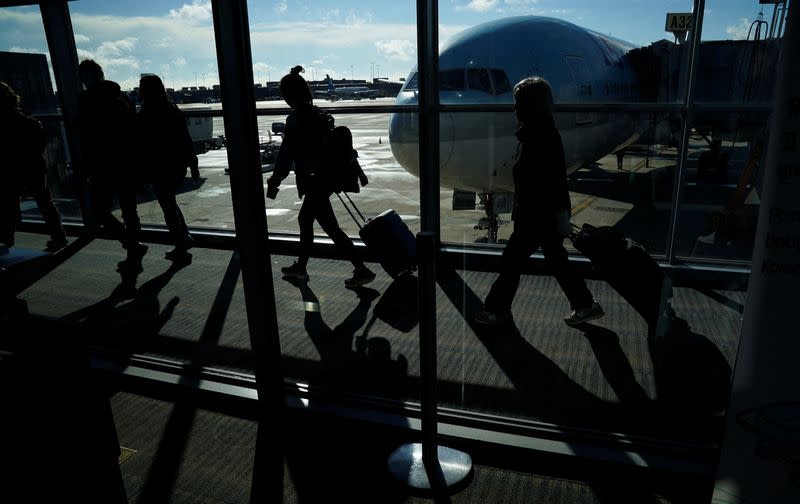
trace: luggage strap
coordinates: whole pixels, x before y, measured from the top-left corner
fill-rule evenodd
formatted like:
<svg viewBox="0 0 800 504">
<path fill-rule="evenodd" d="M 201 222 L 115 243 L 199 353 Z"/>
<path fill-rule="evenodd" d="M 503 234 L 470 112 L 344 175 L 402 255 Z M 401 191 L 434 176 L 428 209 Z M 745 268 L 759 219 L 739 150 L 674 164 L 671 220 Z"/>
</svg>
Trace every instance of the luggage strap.
<svg viewBox="0 0 800 504">
<path fill-rule="evenodd" d="M 362 227 L 362 222 L 366 224 L 366 220 L 356 205 L 349 196 L 346 192 L 342 191 L 345 195 L 345 196 L 361 219 L 361 221 L 358 220 L 345 202 L 342 198 L 340 193 L 336 193 L 342 203 L 342 204 L 359 228 L 360 230 Z"/>
</svg>

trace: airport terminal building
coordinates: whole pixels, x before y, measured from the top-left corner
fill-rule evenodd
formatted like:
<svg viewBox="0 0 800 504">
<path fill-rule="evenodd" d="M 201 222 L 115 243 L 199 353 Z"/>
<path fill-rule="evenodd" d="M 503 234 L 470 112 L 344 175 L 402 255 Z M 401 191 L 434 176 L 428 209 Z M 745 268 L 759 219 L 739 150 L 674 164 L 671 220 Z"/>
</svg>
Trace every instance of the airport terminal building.
<svg viewBox="0 0 800 504">
<path fill-rule="evenodd" d="M 0 244 L 0 384 L 4 414 L 0 455 L 13 468 L 3 491 L 36 502 L 69 495 L 99 502 L 501 502 L 648 503 L 797 502 L 800 497 L 800 401 L 796 318 L 800 239 L 800 31 L 797 0 L 740 0 L 735 8 L 757 14 L 752 23 L 713 0 L 654 1 L 658 24 L 641 23 L 634 42 L 573 17 L 568 2 L 407 2 L 404 8 L 375 5 L 367 21 L 338 20 L 327 2 L 220 0 L 144 2 L 139 12 L 126 2 L 91 0 L 0 1 L 0 27 L 16 42 L 0 46 L 0 78 L 22 97 L 21 107 L 44 125 L 47 183 L 69 239 L 66 247 L 47 251 L 48 229 L 34 197 L 22 190 L 14 242 Z M 157 73 L 185 118 L 198 160 L 199 178 L 180 181 L 175 198 L 195 242 L 186 261 L 164 257 L 174 244 L 153 186 L 131 173 L 146 251 L 136 272 L 120 265 L 127 252 L 92 216 L 98 196 L 85 172 L 78 64 L 94 58 L 139 108 L 139 76 Z M 364 286 L 345 286 L 354 266 L 318 224 L 312 245 L 300 241 L 302 198 L 293 172 L 273 199 L 265 196 L 292 110 L 280 97 L 279 80 L 290 69 L 263 64 L 301 39 L 304 29 L 325 49 L 351 45 L 403 61 L 407 75 L 383 77 L 377 61 L 336 74 L 315 54 L 302 55 L 315 105 L 348 129 L 368 184 L 330 198 L 336 219 L 376 278 Z M 522 262 L 510 312 L 486 325 L 480 315 L 494 283 L 509 271 L 507 244 L 528 231 L 521 228 L 518 169 L 521 153 L 514 84 L 535 74 L 550 82 L 554 124 L 563 144 L 572 231 L 562 235 L 570 270 L 582 278 L 604 315 L 578 324 L 565 319 L 573 308 L 540 248 Z M 375 241 L 366 230 L 389 212 L 412 241 L 389 234 Z M 139 140 L 121 137 L 118 163 L 142 168 Z M 307 281 L 281 273 L 301 256 L 309 256 Z M 201 53 L 207 60 L 188 81 L 175 77 Z M 280 16 L 301 6 L 310 18 L 293 25 Z M 623 2 L 608 2 L 606 15 L 630 18 Z M 469 26 L 459 16 L 472 9 L 487 19 Z M 19 168 L 3 160 L 6 188 Z M 384 9 L 402 21 L 379 26 Z M 198 54 L 170 53 L 173 42 Z"/>
</svg>

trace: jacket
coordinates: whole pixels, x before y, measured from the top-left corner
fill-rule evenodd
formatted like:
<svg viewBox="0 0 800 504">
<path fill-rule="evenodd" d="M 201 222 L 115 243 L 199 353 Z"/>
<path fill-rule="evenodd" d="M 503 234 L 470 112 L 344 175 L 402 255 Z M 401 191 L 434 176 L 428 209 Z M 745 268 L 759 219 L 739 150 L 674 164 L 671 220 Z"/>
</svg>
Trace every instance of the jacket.
<svg viewBox="0 0 800 504">
<path fill-rule="evenodd" d="M 186 169 L 196 156 L 192 139 L 187 127 L 183 113 L 176 105 L 168 101 L 143 104 L 137 117 L 137 141 L 143 173 L 146 181 L 154 182 L 171 181 L 185 177 Z"/>
<path fill-rule="evenodd" d="M 44 156 L 46 141 L 44 129 L 39 121 L 20 110 L 20 108 L 10 112 L 0 119 L 0 152 L 4 153 L 0 162 L 3 179 L 15 185 L 22 184 L 45 174 L 47 170 L 47 166 Z"/>
<path fill-rule="evenodd" d="M 540 124 L 532 125 L 523 125 L 517 130 L 516 135 L 520 143 L 520 154 L 513 168 L 513 177 L 515 185 L 514 212 L 514 219 L 550 225 L 555 222 L 555 217 L 562 211 L 570 212 L 571 204 L 568 191 L 563 143 L 552 119 L 551 118 Z"/>
<path fill-rule="evenodd" d="M 82 173 L 85 178 L 89 176 L 106 179 L 119 179 L 133 176 L 135 167 L 134 142 L 136 114 L 135 106 L 128 96 L 122 92 L 119 85 L 112 81 L 104 80 L 81 92 L 79 96 L 79 113 L 82 165 Z"/>
</svg>

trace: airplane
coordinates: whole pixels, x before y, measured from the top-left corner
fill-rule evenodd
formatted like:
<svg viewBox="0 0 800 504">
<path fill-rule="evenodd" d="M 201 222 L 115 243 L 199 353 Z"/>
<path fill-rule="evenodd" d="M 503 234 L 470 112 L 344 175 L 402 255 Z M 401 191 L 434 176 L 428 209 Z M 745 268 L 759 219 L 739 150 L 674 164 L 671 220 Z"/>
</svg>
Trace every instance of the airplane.
<svg viewBox="0 0 800 504">
<path fill-rule="evenodd" d="M 378 96 L 379 90 L 370 88 L 366 86 L 347 86 L 339 87 L 335 86 L 331 77 L 327 73 L 325 77 L 326 77 L 327 88 L 324 90 L 318 90 L 314 91 L 315 94 L 323 96 L 331 100 L 336 100 L 344 98 L 358 99 L 365 98 L 373 99 Z"/>
<path fill-rule="evenodd" d="M 440 103 L 444 105 L 485 104 L 513 104 L 513 85 L 526 77 L 539 76 L 549 81 L 556 102 L 577 103 L 639 102 L 640 89 L 637 74 L 625 56 L 635 45 L 558 19 L 536 16 L 519 16 L 492 21 L 464 30 L 440 46 L 439 69 Z M 516 117 L 510 112 L 447 112 L 440 115 L 440 173 L 442 186 L 454 189 L 454 209 L 458 192 L 477 193 L 487 215 L 488 243 L 496 242 L 499 213 L 509 212 L 514 188 L 512 169 L 517 152 Z M 555 121 L 563 140 L 568 174 L 607 155 L 618 151 L 638 140 L 649 125 L 644 113 L 590 112 L 556 112 Z M 419 177 L 417 113 L 392 113 L 389 124 L 389 139 L 393 154 L 402 167 Z M 417 104 L 418 76 L 414 67 L 395 100 L 398 105 Z"/>
</svg>

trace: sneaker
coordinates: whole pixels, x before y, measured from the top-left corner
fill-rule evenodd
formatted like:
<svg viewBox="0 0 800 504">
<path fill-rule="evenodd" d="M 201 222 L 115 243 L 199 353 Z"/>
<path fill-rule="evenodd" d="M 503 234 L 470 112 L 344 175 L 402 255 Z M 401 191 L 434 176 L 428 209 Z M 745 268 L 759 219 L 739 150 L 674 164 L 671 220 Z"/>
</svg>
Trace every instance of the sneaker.
<svg viewBox="0 0 800 504">
<path fill-rule="evenodd" d="M 345 280 L 345 286 L 349 288 L 360 286 L 368 283 L 375 279 L 376 275 L 370 270 L 366 266 L 354 269 L 353 274 L 351 278 Z"/>
<path fill-rule="evenodd" d="M 597 319 L 604 316 L 604 311 L 598 302 L 593 301 L 591 306 L 587 308 L 575 309 L 569 315 L 564 318 L 565 323 L 571 326 L 574 326 L 592 320 Z"/>
<path fill-rule="evenodd" d="M 46 244 L 45 250 L 49 252 L 54 252 L 64 248 L 68 245 L 67 239 L 63 237 L 59 238 L 50 239 Z"/>
<path fill-rule="evenodd" d="M 481 311 L 475 314 L 474 321 L 476 324 L 487 327 L 497 326 L 506 323 L 512 319 L 512 314 L 510 311 L 506 312 L 497 313 L 489 311 Z"/>
<path fill-rule="evenodd" d="M 284 276 L 285 277 L 302 281 L 309 281 L 309 275 L 308 275 L 305 267 L 300 265 L 299 263 L 295 262 L 291 266 L 280 268 Z"/>
</svg>

